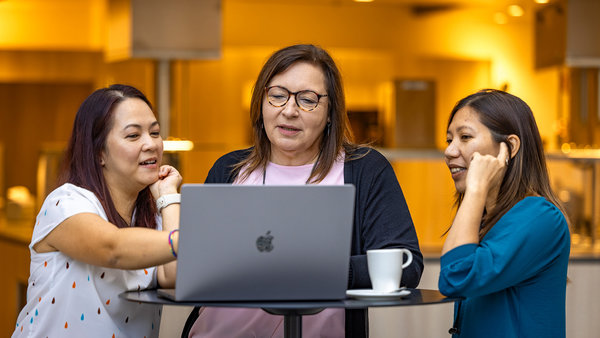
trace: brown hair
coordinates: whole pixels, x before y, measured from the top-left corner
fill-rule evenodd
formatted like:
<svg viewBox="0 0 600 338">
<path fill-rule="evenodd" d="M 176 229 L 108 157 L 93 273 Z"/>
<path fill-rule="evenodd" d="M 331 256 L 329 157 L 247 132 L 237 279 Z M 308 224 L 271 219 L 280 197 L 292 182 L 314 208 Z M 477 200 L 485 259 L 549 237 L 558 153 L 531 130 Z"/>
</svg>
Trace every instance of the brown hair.
<svg viewBox="0 0 600 338">
<path fill-rule="evenodd" d="M 518 202 L 528 195 L 536 194 L 543 197 L 560 209 L 564 216 L 568 220 L 564 207 L 551 189 L 542 142 L 533 114 L 529 106 L 520 98 L 500 90 L 485 89 L 465 97 L 456 104 L 451 113 L 448 122 L 449 126 L 458 110 L 464 107 L 469 107 L 475 111 L 481 123 L 487 127 L 491 133 L 493 141 L 498 143 L 505 142 L 511 154 L 511 144 L 506 140 L 512 133 L 520 138 L 520 148 L 514 157 L 510 158 L 508 166 L 500 187 L 495 207 L 492 211 L 487 209 L 482 219 L 482 227 L 480 231 L 480 240 L 489 231 L 500 218 Z M 457 192 L 456 205 L 460 207 L 464 194 Z"/>
<path fill-rule="evenodd" d="M 114 120 L 114 107 L 119 103 L 131 98 L 136 98 L 142 100 L 151 108 L 151 104 L 143 93 L 131 86 L 114 84 L 109 87 L 96 90 L 82 103 L 76 115 L 71 136 L 64 159 L 62 172 L 59 178 L 59 184 L 70 183 L 93 192 L 99 200 L 106 213 L 108 221 L 120 228 L 128 226 L 127 222 L 120 216 L 115 207 L 103 174 L 100 160 L 102 152 L 105 148 L 106 140 Z M 136 216 L 134 226 L 156 228 L 156 207 L 148 186 L 139 193 L 135 203 Z"/>
<path fill-rule="evenodd" d="M 323 71 L 326 81 L 326 89 L 329 101 L 328 116 L 331 124 L 325 128 L 318 158 L 308 182 L 319 182 L 325 178 L 342 149 L 346 152 L 346 158 L 352 158 L 351 156 L 358 147 L 351 142 L 352 136 L 347 115 L 341 75 L 335 63 L 329 54 L 323 49 L 314 45 L 304 44 L 290 46 L 277 51 L 268 59 L 259 74 L 254 86 L 251 100 L 250 115 L 253 131 L 254 146 L 248 157 L 235 165 L 233 172 L 235 177 L 242 168 L 246 168 L 241 179 L 246 179 L 250 173 L 258 169 L 265 168 L 270 158 L 270 142 L 263 127 L 262 107 L 265 93 L 265 88 L 273 77 L 285 71 L 297 62 L 308 62 L 318 67 Z"/>
</svg>

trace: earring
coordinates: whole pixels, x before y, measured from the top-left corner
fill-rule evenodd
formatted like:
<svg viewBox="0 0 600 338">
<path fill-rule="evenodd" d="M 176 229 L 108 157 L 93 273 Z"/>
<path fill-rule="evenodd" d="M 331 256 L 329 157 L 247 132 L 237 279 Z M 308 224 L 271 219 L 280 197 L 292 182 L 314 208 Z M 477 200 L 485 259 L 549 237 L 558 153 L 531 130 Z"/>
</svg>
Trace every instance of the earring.
<svg viewBox="0 0 600 338">
<path fill-rule="evenodd" d="M 326 129 L 326 136 L 329 136 L 330 132 L 331 122 L 327 122 Z"/>
</svg>

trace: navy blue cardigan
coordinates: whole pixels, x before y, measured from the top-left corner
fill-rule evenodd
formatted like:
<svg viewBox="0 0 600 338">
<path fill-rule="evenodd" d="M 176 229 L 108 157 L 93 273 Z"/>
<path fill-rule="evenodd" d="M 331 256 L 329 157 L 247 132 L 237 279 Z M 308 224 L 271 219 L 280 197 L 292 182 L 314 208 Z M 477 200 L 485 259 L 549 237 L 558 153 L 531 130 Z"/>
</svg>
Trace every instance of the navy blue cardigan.
<svg viewBox="0 0 600 338">
<path fill-rule="evenodd" d="M 348 289 L 371 288 L 371 284 L 368 272 L 366 251 L 370 249 L 401 247 L 409 249 L 413 255 L 413 263 L 403 270 L 401 285 L 408 287 L 416 287 L 420 280 L 423 269 L 423 258 L 421 254 L 415 229 L 403 194 L 392 167 L 385 157 L 374 149 L 366 148 L 360 148 L 354 155 L 357 159 L 346 160 L 344 167 L 344 180 L 346 184 L 353 184 L 356 188 L 354 223 L 348 284 Z M 250 148 L 229 153 L 218 159 L 210 170 L 205 183 L 232 183 L 235 178 L 231 167 L 249 155 Z M 368 337 L 368 318 L 366 310 L 346 310 L 346 337 Z M 187 323 L 188 331 L 197 316 L 197 308 L 190 316 Z"/>
</svg>

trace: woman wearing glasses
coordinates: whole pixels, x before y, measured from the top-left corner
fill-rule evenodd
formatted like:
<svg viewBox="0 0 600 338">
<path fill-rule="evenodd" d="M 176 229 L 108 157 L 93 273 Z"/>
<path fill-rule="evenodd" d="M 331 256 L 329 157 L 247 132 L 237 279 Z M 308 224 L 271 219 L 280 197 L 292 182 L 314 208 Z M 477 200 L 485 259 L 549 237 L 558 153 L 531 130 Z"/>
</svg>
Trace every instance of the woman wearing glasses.
<svg viewBox="0 0 600 338">
<path fill-rule="evenodd" d="M 254 147 L 236 151 L 219 158 L 209 173 L 205 183 L 259 184 L 325 184 L 329 185 L 354 184 L 356 188 L 354 226 L 348 280 L 348 289 L 371 287 L 367 266 L 366 249 L 401 247 L 411 250 L 415 261 L 402 273 L 402 286 L 416 287 L 420 279 L 423 265 L 416 234 L 408 208 L 392 167 L 382 155 L 373 149 L 351 143 L 340 72 L 326 50 L 312 45 L 294 45 L 275 52 L 265 64 L 256 81 L 252 97 L 250 114 L 254 135 Z M 192 313 L 184 329 L 184 336 L 197 337 L 283 337 L 283 317 L 270 315 L 259 309 L 196 308 Z M 366 337 L 368 333 L 367 314 L 365 310 L 327 309 L 316 315 L 303 317 L 303 332 L 306 336 L 349 337 Z"/>
</svg>

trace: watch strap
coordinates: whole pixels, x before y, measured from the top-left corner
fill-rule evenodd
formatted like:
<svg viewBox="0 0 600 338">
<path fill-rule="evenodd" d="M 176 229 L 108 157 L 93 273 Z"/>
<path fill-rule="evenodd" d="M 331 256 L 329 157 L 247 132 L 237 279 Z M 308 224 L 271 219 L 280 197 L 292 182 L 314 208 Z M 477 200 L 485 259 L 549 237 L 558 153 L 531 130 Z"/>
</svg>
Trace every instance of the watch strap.
<svg viewBox="0 0 600 338">
<path fill-rule="evenodd" d="M 164 195 L 160 197 L 156 200 L 156 204 L 157 210 L 160 213 L 162 209 L 166 207 L 171 204 L 180 203 L 181 201 L 181 194 L 176 193 L 178 194 L 170 194 Z"/>
</svg>

